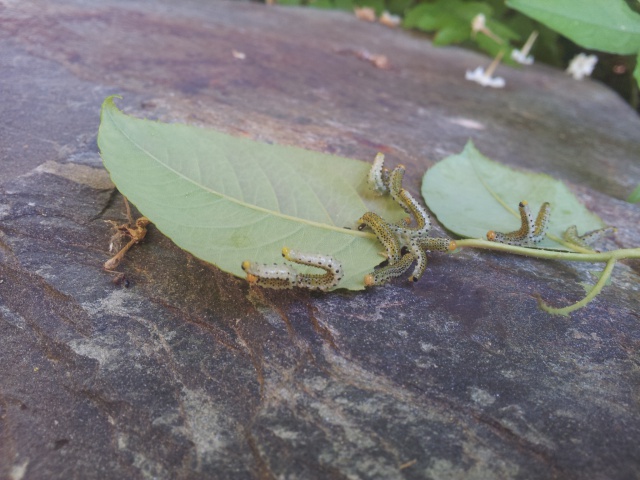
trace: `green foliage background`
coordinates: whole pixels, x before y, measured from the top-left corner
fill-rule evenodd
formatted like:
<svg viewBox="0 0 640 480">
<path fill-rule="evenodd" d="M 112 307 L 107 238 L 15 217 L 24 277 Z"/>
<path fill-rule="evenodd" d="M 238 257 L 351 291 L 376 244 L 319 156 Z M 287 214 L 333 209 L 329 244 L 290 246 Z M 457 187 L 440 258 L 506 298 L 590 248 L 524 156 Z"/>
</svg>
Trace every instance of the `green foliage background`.
<svg viewBox="0 0 640 480">
<path fill-rule="evenodd" d="M 640 2 L 633 0 L 444 0 L 276 0 L 279 5 L 303 5 L 319 8 L 341 9 L 350 11 L 357 7 L 372 7 L 378 16 L 385 11 L 401 17 L 404 28 L 425 32 L 436 45 L 458 44 L 465 47 L 486 52 L 489 56 L 494 56 L 502 49 L 507 51 L 503 62 L 513 65 L 509 50 L 521 47 L 533 30 L 538 30 L 539 36 L 531 52 L 538 61 L 565 69 L 570 59 L 579 52 L 595 53 L 600 59 L 593 76 L 613 88 L 637 110 L 640 106 L 638 88 L 640 80 Z M 487 27 L 506 41 L 502 46 L 483 34 L 471 35 L 471 18 L 480 13 L 485 14 Z"/>
</svg>

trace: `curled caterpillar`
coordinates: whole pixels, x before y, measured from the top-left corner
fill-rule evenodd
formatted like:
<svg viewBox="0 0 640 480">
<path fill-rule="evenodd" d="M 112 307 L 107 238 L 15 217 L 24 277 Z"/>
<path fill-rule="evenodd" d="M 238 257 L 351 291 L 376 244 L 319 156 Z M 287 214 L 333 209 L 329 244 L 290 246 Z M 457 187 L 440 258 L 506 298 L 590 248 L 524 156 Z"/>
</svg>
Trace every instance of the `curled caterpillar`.
<svg viewBox="0 0 640 480">
<path fill-rule="evenodd" d="M 577 228 L 575 225 L 571 225 L 563 234 L 563 238 L 569 242 L 582 247 L 590 249 L 592 244 L 606 235 L 617 231 L 617 228 L 613 227 L 608 227 L 590 231 L 582 235 L 578 235 Z"/>
<path fill-rule="evenodd" d="M 534 220 L 527 202 L 523 201 L 519 203 L 519 209 L 521 220 L 521 225 L 519 229 L 513 232 L 505 233 L 490 231 L 487 234 L 487 240 L 496 242 L 519 246 L 525 246 L 534 245 L 541 242 L 545 237 L 550 216 L 550 206 L 549 202 L 543 203 L 537 216 L 536 220 Z"/>
<path fill-rule="evenodd" d="M 405 253 L 397 263 L 390 263 L 385 266 L 375 270 L 371 274 L 367 274 L 364 278 L 364 282 L 366 286 L 381 285 L 403 274 L 408 270 L 415 260 L 417 261 L 416 265 L 412 274 L 409 278 L 410 281 L 415 282 L 419 280 L 426 269 L 427 263 L 426 251 L 453 251 L 456 247 L 456 241 L 446 238 L 442 238 L 428 237 L 417 242 L 417 251 L 420 253 L 416 256 L 412 249 Z"/>
<path fill-rule="evenodd" d="M 369 173 L 368 182 L 371 188 L 380 195 L 389 193 L 395 202 L 406 212 L 410 215 L 408 222 L 402 222 L 395 224 L 387 222 L 378 215 L 372 212 L 366 213 L 359 221 L 359 229 L 369 226 L 384 246 L 389 263 L 384 267 L 378 269 L 365 277 L 365 285 L 369 286 L 382 284 L 406 272 L 416 260 L 416 265 L 410 277 L 410 281 L 417 281 L 423 274 L 427 265 L 427 250 L 433 250 L 446 251 L 455 249 L 455 243 L 449 239 L 437 239 L 428 236 L 431 225 L 429 216 L 424 208 L 402 185 L 406 167 L 399 165 L 390 172 L 384 165 L 384 155 L 378 152 Z M 409 251 L 400 257 L 403 247 Z M 410 226 L 414 219 L 415 227 Z"/>
<path fill-rule="evenodd" d="M 371 286 L 384 284 L 390 280 L 399 276 L 406 272 L 413 262 L 415 257 L 411 253 L 407 253 L 397 262 L 393 264 L 389 263 L 389 264 L 373 271 L 372 273 L 365 275 L 364 280 L 365 286 Z"/>
<path fill-rule="evenodd" d="M 336 287 L 343 277 L 343 271 L 341 263 L 331 256 L 318 254 L 313 254 L 300 252 L 284 247 L 282 250 L 283 257 L 288 260 L 299 264 L 313 266 L 325 270 L 325 274 L 298 274 L 296 280 L 296 286 L 313 290 L 327 291 Z"/>
<path fill-rule="evenodd" d="M 242 268 L 247 274 L 247 280 L 250 284 L 254 284 L 265 288 L 278 289 L 286 289 L 298 287 L 314 290 L 327 291 L 336 287 L 343 277 L 342 265 L 334 257 L 318 254 L 313 254 L 300 252 L 284 247 L 281 252 L 285 259 L 299 264 L 311 266 L 325 270 L 325 274 L 313 274 L 299 273 L 291 266 L 284 264 L 276 264 L 270 265 L 247 261 L 242 262 Z"/>
<path fill-rule="evenodd" d="M 426 253 L 422 251 L 416 239 L 409 239 L 408 246 L 410 252 L 401 257 L 401 253 L 402 247 L 396 234 L 398 229 L 396 225 L 392 225 L 387 222 L 381 217 L 373 212 L 366 212 L 358 222 L 360 231 L 366 226 L 372 229 L 379 241 L 385 246 L 388 265 L 377 270 L 372 274 L 365 276 L 365 285 L 369 286 L 379 284 L 385 283 L 389 280 L 403 274 L 411 265 L 416 258 L 418 262 L 411 279 L 416 279 L 420 277 L 426 268 Z"/>
</svg>

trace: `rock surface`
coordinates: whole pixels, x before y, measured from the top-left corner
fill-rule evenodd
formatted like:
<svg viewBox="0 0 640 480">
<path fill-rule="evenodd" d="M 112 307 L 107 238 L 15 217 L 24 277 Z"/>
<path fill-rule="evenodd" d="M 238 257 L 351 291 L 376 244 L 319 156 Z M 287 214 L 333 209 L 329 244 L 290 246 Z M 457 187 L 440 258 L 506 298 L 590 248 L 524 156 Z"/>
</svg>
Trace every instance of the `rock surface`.
<svg viewBox="0 0 640 480">
<path fill-rule="evenodd" d="M 455 48 L 436 48 L 409 33 L 359 21 L 345 13 L 271 7 L 251 3 L 90 0 L 0 0 L 0 69 L 2 76 L 0 167 L 0 477 L 14 479 L 93 478 L 420 479 L 424 478 L 623 479 L 640 477 L 640 373 L 640 263 L 631 261 L 616 267 L 612 284 L 590 305 L 566 318 L 551 317 L 536 308 L 536 294 L 558 305 L 578 301 L 593 266 L 546 262 L 475 251 L 432 258 L 426 276 L 414 286 L 402 281 L 361 293 L 261 292 L 183 252 L 153 227 L 143 244 L 132 249 L 122 267 L 132 285 L 127 290 L 102 269 L 112 231 L 106 220 L 125 221 L 123 202 L 107 178 L 95 142 L 101 102 L 108 94 L 122 94 L 121 108 L 135 115 L 206 126 L 234 134 L 367 160 L 383 150 L 390 161 L 406 164 L 409 189 L 417 195 L 422 173 L 437 160 L 460 151 L 469 138 L 488 156 L 508 164 L 545 172 L 564 180 L 589 208 L 620 229 L 608 248 L 638 246 L 640 208 L 623 200 L 640 181 L 640 118 L 610 91 L 591 81 L 576 82 L 551 68 L 499 69 L 508 86 L 503 90 L 483 89 L 464 80 L 464 71 L 489 62 L 487 58 Z M 365 51 L 388 56 L 389 67 L 382 70 L 363 58 Z"/>
</svg>

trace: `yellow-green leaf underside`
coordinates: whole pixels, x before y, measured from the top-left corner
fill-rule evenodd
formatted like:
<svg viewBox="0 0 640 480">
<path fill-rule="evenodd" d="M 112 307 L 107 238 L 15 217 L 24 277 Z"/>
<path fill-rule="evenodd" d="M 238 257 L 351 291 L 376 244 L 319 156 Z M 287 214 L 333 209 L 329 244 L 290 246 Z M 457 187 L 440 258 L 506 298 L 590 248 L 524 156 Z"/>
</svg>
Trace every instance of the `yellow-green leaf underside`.
<svg viewBox="0 0 640 480">
<path fill-rule="evenodd" d="M 598 229 L 604 226 L 599 217 L 587 210 L 563 183 L 545 174 L 518 171 L 483 156 L 470 141 L 460 154 L 450 156 L 439 162 L 425 173 L 422 186 L 422 193 L 428 206 L 446 228 L 462 237 L 485 238 L 487 231 L 512 232 L 521 227 L 517 204 L 523 200 L 527 201 L 534 216 L 544 202 L 550 202 L 551 208 L 548 235 L 537 247 L 541 248 L 566 250 L 566 247 L 552 240 L 549 236 L 561 238 L 564 231 L 571 225 L 576 225 L 580 234 L 590 230 Z"/>
<path fill-rule="evenodd" d="M 373 235 L 354 230 L 355 222 L 365 211 L 374 210 L 394 222 L 403 217 L 403 211 L 387 198 L 376 197 L 367 189 L 366 178 L 370 164 L 354 160 L 291 147 L 266 144 L 213 131 L 179 124 L 167 124 L 135 118 L 122 114 L 110 96 L 103 103 L 98 141 L 104 164 L 119 190 L 166 235 L 180 247 L 236 276 L 245 276 L 240 264 L 245 260 L 282 264 L 281 250 L 283 246 L 306 252 L 332 255 L 342 263 L 345 275 L 338 288 L 363 289 L 363 277 L 383 260 L 378 253 L 382 248 Z M 317 269 L 296 265 L 297 270 L 319 273 Z"/>
</svg>

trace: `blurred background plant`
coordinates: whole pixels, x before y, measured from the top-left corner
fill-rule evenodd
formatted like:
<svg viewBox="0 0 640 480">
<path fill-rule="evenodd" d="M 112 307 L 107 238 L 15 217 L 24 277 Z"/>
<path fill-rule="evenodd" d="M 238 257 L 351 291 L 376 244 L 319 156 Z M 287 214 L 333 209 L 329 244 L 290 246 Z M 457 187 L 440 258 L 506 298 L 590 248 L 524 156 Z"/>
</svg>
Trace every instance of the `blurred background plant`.
<svg viewBox="0 0 640 480">
<path fill-rule="evenodd" d="M 640 78 L 640 0 L 491 0 L 265 0 L 272 3 L 354 11 L 363 7 L 371 9 L 377 19 L 385 15 L 398 16 L 401 27 L 425 33 L 435 45 L 457 44 L 469 48 L 482 51 L 494 57 L 504 50 L 504 63 L 515 65 L 510 53 L 514 48 L 521 48 L 533 31 L 539 33 L 531 51 L 535 60 L 564 69 L 577 54 L 584 53 L 597 55 L 598 61 L 592 76 L 620 94 L 636 111 L 640 111 L 638 87 Z M 471 28 L 474 20 L 481 20 L 486 31 Z"/>
</svg>

